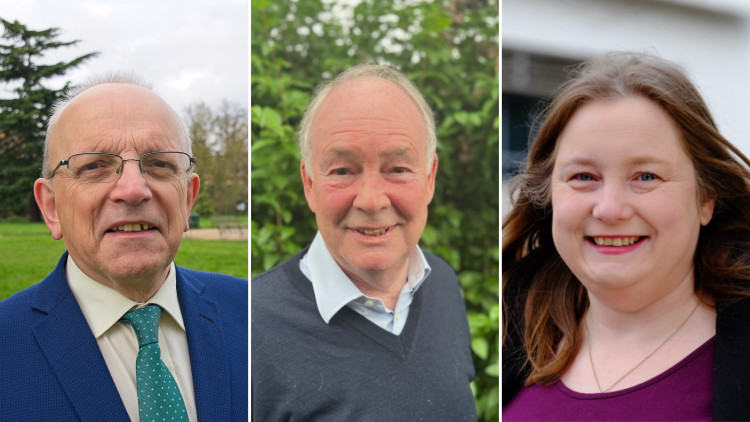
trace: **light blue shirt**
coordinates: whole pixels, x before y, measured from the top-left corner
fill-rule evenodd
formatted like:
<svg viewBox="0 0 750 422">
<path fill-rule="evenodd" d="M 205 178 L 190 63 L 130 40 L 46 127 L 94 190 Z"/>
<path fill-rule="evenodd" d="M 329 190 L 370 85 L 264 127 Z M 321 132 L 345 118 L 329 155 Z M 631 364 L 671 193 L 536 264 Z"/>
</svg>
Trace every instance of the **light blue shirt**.
<svg viewBox="0 0 750 422">
<path fill-rule="evenodd" d="M 401 290 L 394 310 L 387 309 L 381 299 L 364 296 L 334 260 L 324 242 L 319 231 L 307 252 L 300 262 L 300 270 L 312 283 L 318 310 L 323 320 L 328 324 L 331 318 L 346 305 L 380 327 L 396 335 L 400 334 L 407 320 L 409 309 L 415 293 L 430 273 L 431 269 L 418 245 L 409 257 L 406 283 Z"/>
</svg>

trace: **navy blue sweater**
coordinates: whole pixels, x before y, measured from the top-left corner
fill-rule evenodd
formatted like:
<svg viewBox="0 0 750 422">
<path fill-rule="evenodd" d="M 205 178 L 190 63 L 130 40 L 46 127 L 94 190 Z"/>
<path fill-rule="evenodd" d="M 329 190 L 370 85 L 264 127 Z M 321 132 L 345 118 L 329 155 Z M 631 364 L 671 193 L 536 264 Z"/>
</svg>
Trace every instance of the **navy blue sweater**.
<svg viewBox="0 0 750 422">
<path fill-rule="evenodd" d="M 445 262 L 425 253 L 432 271 L 415 295 L 403 332 L 397 336 L 377 326 L 346 306 L 326 324 L 318 313 L 311 282 L 299 271 L 299 262 L 306 249 L 297 255 L 254 279 L 251 288 L 251 345 L 252 419 L 258 421 L 322 420 L 327 421 L 476 421 L 476 413 L 469 383 L 474 376 L 469 333 L 464 304 L 455 274 Z"/>
</svg>

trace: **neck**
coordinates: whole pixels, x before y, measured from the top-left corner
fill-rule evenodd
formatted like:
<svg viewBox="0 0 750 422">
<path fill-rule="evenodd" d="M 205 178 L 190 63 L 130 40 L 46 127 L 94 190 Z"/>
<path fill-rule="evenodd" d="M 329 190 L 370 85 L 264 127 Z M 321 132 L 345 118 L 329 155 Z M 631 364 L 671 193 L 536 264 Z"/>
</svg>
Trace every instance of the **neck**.
<svg viewBox="0 0 750 422">
<path fill-rule="evenodd" d="M 165 282 L 169 272 L 169 266 L 165 271 L 158 274 L 149 274 L 136 277 L 131 277 L 122 280 L 118 279 L 109 279 L 105 281 L 95 280 L 105 285 L 115 290 L 127 298 L 136 302 L 145 303 L 155 295 Z"/>
<path fill-rule="evenodd" d="M 631 387 L 654 377 L 671 367 L 697 348 L 715 334 L 715 312 L 710 303 L 706 304 L 695 294 L 692 275 L 669 289 L 645 299 L 648 295 L 636 296 L 623 291 L 620 302 L 610 300 L 614 295 L 610 294 L 602 298 L 601 294 L 589 292 L 590 305 L 581 323 L 583 343 L 571 365 L 563 376 L 563 382 L 575 391 L 593 393 Z"/>
<path fill-rule="evenodd" d="M 407 279 L 407 275 L 408 261 L 402 268 L 392 269 L 385 271 L 374 271 L 356 275 L 347 273 L 347 275 L 359 290 L 366 296 L 380 299 L 388 309 L 394 309 L 401 291 Z"/>
<path fill-rule="evenodd" d="M 589 291 L 588 295 L 590 304 L 586 317 L 591 324 L 588 328 L 593 331 L 603 330 L 623 334 L 633 331 L 640 332 L 644 329 L 657 328 L 660 322 L 669 323 L 686 315 L 685 310 L 693 308 L 700 300 L 694 292 L 694 278 L 691 270 L 684 278 L 660 291 L 656 291 L 652 288 L 641 290 L 631 289 L 613 292 L 595 292 Z"/>
</svg>

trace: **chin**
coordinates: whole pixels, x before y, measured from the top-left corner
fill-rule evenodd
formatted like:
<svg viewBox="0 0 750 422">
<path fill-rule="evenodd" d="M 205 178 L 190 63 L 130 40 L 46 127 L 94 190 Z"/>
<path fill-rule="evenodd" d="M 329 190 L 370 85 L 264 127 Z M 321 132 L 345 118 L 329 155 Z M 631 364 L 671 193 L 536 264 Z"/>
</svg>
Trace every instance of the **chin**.
<svg viewBox="0 0 750 422">
<path fill-rule="evenodd" d="M 380 272 L 392 269 L 397 265 L 397 260 L 392 256 L 385 256 L 381 253 L 373 253 L 363 256 L 359 256 L 349 261 L 353 264 L 360 270 L 370 272 Z"/>
<path fill-rule="evenodd" d="M 159 257 L 149 254 L 129 254 L 114 260 L 106 264 L 105 267 L 111 275 L 117 278 L 135 278 L 158 273 L 167 269 L 172 261 L 163 257 Z"/>
</svg>

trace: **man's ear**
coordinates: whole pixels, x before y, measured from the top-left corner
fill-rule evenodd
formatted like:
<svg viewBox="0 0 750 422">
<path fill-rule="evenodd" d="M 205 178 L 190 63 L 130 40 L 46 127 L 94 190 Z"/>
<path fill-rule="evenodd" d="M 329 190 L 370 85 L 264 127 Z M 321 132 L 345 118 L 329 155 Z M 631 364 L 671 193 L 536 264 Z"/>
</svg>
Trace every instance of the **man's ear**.
<svg viewBox="0 0 750 422">
<path fill-rule="evenodd" d="M 304 160 L 301 160 L 300 167 L 300 173 L 302 181 L 304 188 L 304 192 L 309 208 L 315 214 L 316 210 L 315 198 L 313 192 L 313 180 L 311 176 L 307 173 L 307 169 Z"/>
<path fill-rule="evenodd" d="M 435 153 L 433 157 L 432 165 L 428 174 L 428 203 L 430 203 L 432 199 L 434 194 L 436 175 L 438 167 L 438 155 Z"/>
<path fill-rule="evenodd" d="M 56 201 L 53 183 L 49 180 L 44 178 L 38 178 L 34 184 L 34 194 L 36 202 L 41 211 L 47 226 L 51 233 L 51 236 L 56 240 L 60 240 L 63 236 L 56 207 Z"/>
<path fill-rule="evenodd" d="M 188 180 L 187 186 L 186 205 L 186 217 L 184 230 L 186 233 L 189 229 L 189 218 L 193 207 L 197 199 L 198 194 L 200 189 L 200 180 L 198 174 L 194 173 L 190 173 Z"/>
</svg>

